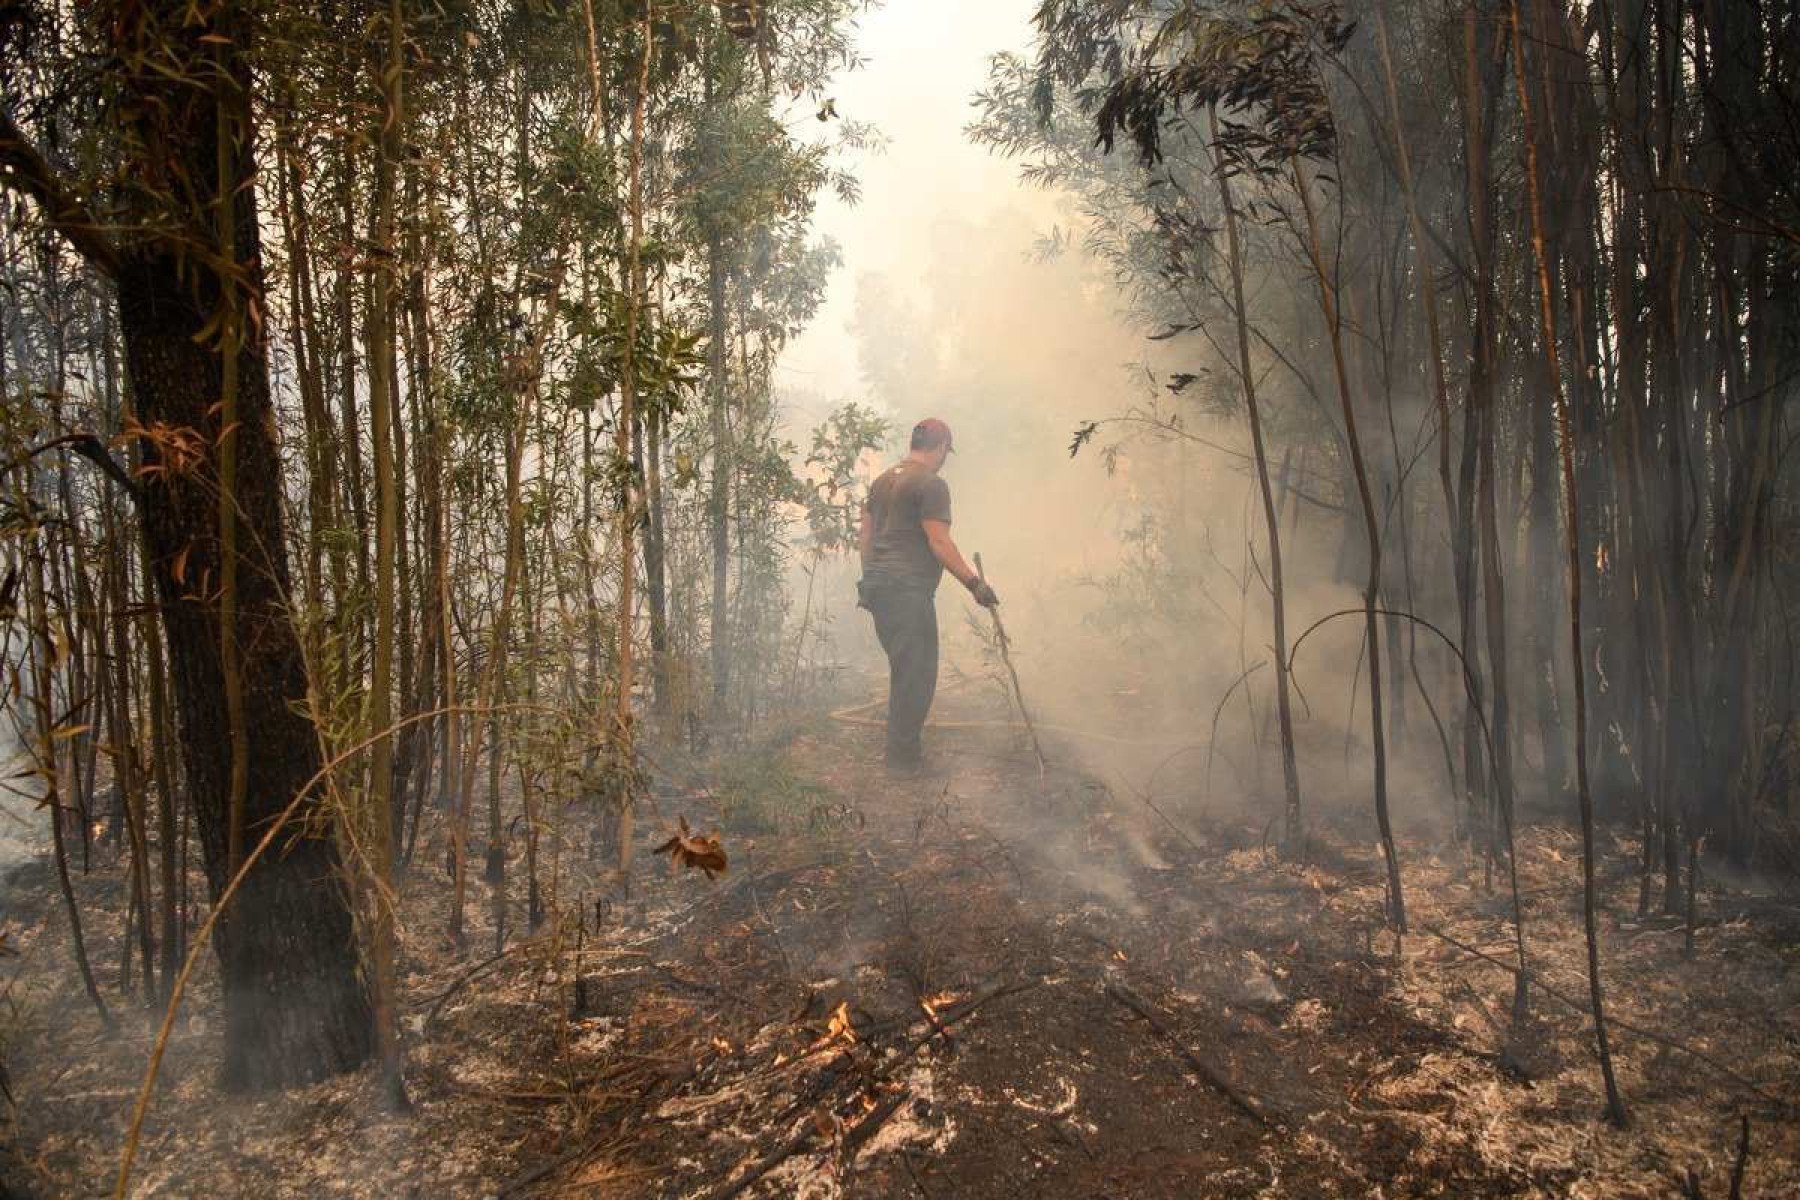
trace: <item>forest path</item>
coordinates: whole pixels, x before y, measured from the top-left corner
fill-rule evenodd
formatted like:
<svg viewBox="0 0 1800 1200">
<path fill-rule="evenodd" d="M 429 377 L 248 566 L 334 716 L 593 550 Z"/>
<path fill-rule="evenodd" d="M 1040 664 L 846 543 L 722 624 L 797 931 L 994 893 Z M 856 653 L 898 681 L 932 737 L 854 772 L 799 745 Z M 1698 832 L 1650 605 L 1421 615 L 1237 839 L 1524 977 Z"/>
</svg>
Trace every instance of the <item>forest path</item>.
<svg viewBox="0 0 1800 1200">
<path fill-rule="evenodd" d="M 1396 953 L 1381 924 L 1382 868 L 1366 812 L 1314 813 L 1312 860 L 1283 864 L 1262 845 L 1268 818 L 1253 805 L 1164 803 L 1181 834 L 1139 800 L 1068 769 L 1075 747 L 1047 739 L 1053 770 L 1041 781 L 1027 744 L 995 725 L 934 731 L 935 773 L 897 780 L 880 768 L 880 729 L 816 720 L 777 742 L 706 764 L 657 766 L 630 898 L 618 895 L 588 840 L 589 806 L 564 808 L 556 906 L 586 914 L 582 930 L 525 929 L 522 826 L 514 826 L 505 888 L 471 881 L 468 950 L 448 946 L 442 824 L 432 816 L 402 890 L 401 1012 L 412 1114 L 383 1112 L 371 1071 L 245 1102 L 216 1090 L 216 987 L 208 955 L 169 1049 L 133 1187 L 134 1196 L 307 1197 L 956 1197 L 1667 1196 L 1690 1167 L 1723 1196 L 1742 1113 L 1755 1128 L 1744 1196 L 1800 1195 L 1800 1123 L 1693 1059 L 1620 1029 L 1618 1058 L 1638 1119 L 1624 1134 L 1605 1128 L 1584 1017 L 1538 993 L 1522 1037 L 1503 1037 L 1509 973 L 1416 931 Z M 1800 1100 L 1800 906 L 1710 890 L 1695 957 L 1682 956 L 1680 928 L 1630 918 L 1636 881 L 1620 869 L 1606 874 L 1605 964 L 1617 1017 L 1682 1038 L 1778 1097 Z M 51 1196 L 106 1193 L 157 1010 L 125 1007 L 119 1033 L 102 1031 L 73 981 L 64 922 L 46 871 L 11 915 L 21 936 L 11 1039 L 16 1142 Z M 1412 918 L 1504 960 L 1510 952 L 1507 909 L 1466 849 L 1410 834 L 1401 841 Z M 1572 831 L 1532 828 L 1520 861 L 1534 969 L 1570 996 L 1584 993 Z M 119 862 L 105 858 L 77 881 L 95 961 L 117 969 L 126 896 Z M 731 869 L 715 880 L 648 853 L 684 817 L 698 830 L 720 826 Z M 954 693 L 944 714 L 1003 720 L 998 699 Z M 510 938 L 496 956 L 493 919 L 504 911 Z"/>
<path fill-rule="evenodd" d="M 764 795 L 720 794 L 733 867 L 714 894 L 648 944 L 645 967 L 595 980 L 592 1019 L 617 1027 L 627 1055 L 686 1063 L 596 1116 L 633 1134 L 542 1182 L 547 1195 L 628 1181 L 657 1196 L 776 1196 L 1170 1196 L 1520 1194 L 1556 1184 L 1489 1161 L 1471 1136 L 1443 1121 L 1443 1088 L 1375 1097 L 1431 1059 L 1468 1081 L 1507 1086 L 1493 1055 L 1391 1003 L 1389 972 L 1369 950 L 1378 930 L 1380 873 L 1375 858 L 1293 869 L 1274 863 L 1247 821 L 1175 833 L 1145 808 L 1068 771 L 1040 780 L 1028 746 L 1001 730 L 969 727 L 935 735 L 938 769 L 916 778 L 891 778 L 879 768 L 879 730 L 839 725 L 794 741 L 781 776 L 760 780 Z M 768 821 L 782 787 L 798 795 L 781 827 L 756 836 L 732 833 L 747 805 Z"/>
</svg>

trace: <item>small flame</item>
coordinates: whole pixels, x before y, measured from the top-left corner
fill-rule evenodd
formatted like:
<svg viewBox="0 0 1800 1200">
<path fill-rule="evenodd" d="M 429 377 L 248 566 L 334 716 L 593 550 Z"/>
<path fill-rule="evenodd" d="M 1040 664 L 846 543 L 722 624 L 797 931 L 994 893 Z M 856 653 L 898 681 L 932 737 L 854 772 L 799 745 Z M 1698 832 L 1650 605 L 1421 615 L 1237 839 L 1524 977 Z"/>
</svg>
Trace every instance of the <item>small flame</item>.
<svg viewBox="0 0 1800 1200">
<path fill-rule="evenodd" d="M 919 1004 L 928 1017 L 935 1022 L 943 1008 L 957 1001 L 958 995 L 953 992 L 945 991 L 932 996 L 920 998 Z"/>
<path fill-rule="evenodd" d="M 814 1042 L 811 1049 L 818 1049 L 840 1040 L 848 1045 L 855 1045 L 858 1040 L 848 1010 L 848 1000 L 842 1002 L 832 1011 L 825 1034 Z"/>
</svg>

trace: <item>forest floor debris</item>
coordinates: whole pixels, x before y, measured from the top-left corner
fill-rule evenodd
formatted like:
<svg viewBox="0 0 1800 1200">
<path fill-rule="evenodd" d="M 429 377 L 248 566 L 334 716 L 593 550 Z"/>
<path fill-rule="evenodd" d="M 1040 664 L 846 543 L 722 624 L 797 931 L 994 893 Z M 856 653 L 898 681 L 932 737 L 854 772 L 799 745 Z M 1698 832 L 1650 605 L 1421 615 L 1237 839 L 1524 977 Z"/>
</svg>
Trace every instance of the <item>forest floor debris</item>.
<svg viewBox="0 0 1800 1200">
<path fill-rule="evenodd" d="M 478 887 L 467 955 L 451 952 L 435 842 L 423 844 L 403 899 L 402 981 L 412 1117 L 384 1115 L 368 1074 L 257 1099 L 214 1091 L 214 983 L 204 978 L 177 1027 L 131 1193 L 137 1196 L 1295 1196 L 1623 1196 L 1675 1194 L 1692 1170 L 1706 1195 L 1725 1195 L 1748 1116 L 1745 1197 L 1800 1193 L 1800 955 L 1792 903 L 1707 888 L 1692 959 L 1677 928 L 1635 918 L 1636 879 L 1605 876 L 1604 963 L 1615 1014 L 1725 1064 L 1732 1074 L 1620 1026 L 1615 1053 L 1636 1120 L 1627 1132 L 1605 1127 L 1585 1016 L 1534 988 L 1524 1025 L 1511 1026 L 1511 919 L 1468 848 L 1413 830 L 1402 845 L 1414 932 L 1398 944 L 1381 925 L 1383 867 L 1363 814 L 1317 814 L 1311 861 L 1284 863 L 1263 847 L 1258 817 L 1184 814 L 1181 837 L 1143 807 L 1064 772 L 1039 782 L 1030 751 L 997 728 L 943 735 L 952 771 L 901 781 L 877 773 L 878 731 L 834 725 L 802 734 L 781 754 L 794 802 L 719 813 L 716 793 L 696 788 L 646 814 L 645 845 L 669 834 L 677 812 L 721 831 L 730 871 L 719 879 L 642 860 L 631 897 L 605 895 L 601 873 L 564 862 L 559 895 L 582 906 L 586 929 L 526 931 L 522 885 L 500 904 Z M 52 894 L 27 864 L 7 895 L 7 1063 L 15 1099 L 10 1134 L 41 1195 L 106 1193 L 154 1022 L 142 1008 L 109 1039 L 83 1003 Z M 1574 831 L 1538 825 L 1525 832 L 1520 868 L 1531 972 L 1570 995 L 1584 995 Z M 96 962 L 118 964 L 122 894 L 107 867 L 79 880 Z M 504 954 L 493 950 L 496 911 L 515 929 Z"/>
</svg>

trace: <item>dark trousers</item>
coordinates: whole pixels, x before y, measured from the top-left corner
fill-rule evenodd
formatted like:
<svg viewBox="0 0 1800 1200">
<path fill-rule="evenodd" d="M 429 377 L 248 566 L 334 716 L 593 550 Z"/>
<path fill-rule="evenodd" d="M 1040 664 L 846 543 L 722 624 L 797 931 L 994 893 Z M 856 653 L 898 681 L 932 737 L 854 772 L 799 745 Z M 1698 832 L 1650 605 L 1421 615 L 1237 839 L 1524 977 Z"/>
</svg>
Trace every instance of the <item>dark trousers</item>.
<svg viewBox="0 0 1800 1200">
<path fill-rule="evenodd" d="M 919 586 L 871 578 L 859 585 L 863 606 L 871 611 L 880 643 L 889 660 L 890 674 L 886 751 L 888 762 L 907 766 L 918 762 L 921 756 L 921 732 L 935 693 L 938 663 L 938 634 L 933 592 Z"/>
</svg>

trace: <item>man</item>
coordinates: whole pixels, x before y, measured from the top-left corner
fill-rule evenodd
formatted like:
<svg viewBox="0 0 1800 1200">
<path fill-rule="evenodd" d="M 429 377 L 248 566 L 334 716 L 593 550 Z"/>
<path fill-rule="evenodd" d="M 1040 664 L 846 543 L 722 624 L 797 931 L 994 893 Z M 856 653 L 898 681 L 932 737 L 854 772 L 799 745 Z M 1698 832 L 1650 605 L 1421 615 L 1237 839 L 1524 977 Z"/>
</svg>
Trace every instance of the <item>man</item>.
<svg viewBox="0 0 1800 1200">
<path fill-rule="evenodd" d="M 949 489 L 939 473 L 952 448 L 952 433 L 946 422 L 928 417 L 913 428 L 908 455 L 874 482 L 861 516 L 859 543 L 864 578 L 858 583 L 859 605 L 869 610 L 890 665 L 886 758 L 888 766 L 907 772 L 922 765 L 921 732 L 935 692 L 938 660 L 938 635 L 933 595 L 946 569 L 984 606 L 997 606 L 997 596 L 966 561 L 950 537 L 951 509 Z"/>
</svg>

